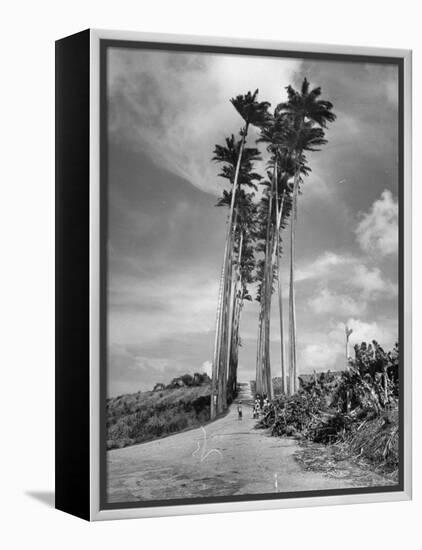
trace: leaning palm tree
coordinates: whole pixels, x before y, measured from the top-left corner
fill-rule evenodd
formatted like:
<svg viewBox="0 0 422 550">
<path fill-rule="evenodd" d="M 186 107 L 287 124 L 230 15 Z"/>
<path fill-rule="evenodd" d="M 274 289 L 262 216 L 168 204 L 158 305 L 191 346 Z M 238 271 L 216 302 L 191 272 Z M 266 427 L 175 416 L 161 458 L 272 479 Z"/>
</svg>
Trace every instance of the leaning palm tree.
<svg viewBox="0 0 422 550">
<path fill-rule="evenodd" d="M 234 263 L 236 243 L 236 235 L 239 235 L 239 206 L 242 201 L 242 185 L 256 189 L 255 180 L 259 180 L 261 176 L 253 171 L 253 163 L 261 158 L 258 149 L 245 147 L 243 140 L 238 141 L 232 136 L 226 140 L 225 146 L 216 146 L 214 160 L 223 163 L 222 172 L 218 175 L 229 180 L 232 185 L 230 193 L 223 191 L 223 197 L 217 205 L 227 205 L 231 209 L 232 204 L 236 205 L 233 217 L 230 209 L 228 224 L 231 229 L 226 245 L 222 276 L 222 288 L 220 293 L 219 316 L 217 323 L 218 334 L 215 348 L 213 365 L 215 365 L 213 372 L 217 391 L 217 412 L 222 412 L 227 405 L 227 382 L 231 355 L 234 294 L 235 277 L 234 270 Z M 233 204 L 233 195 L 235 191 L 235 182 L 239 188 L 236 200 Z M 241 160 L 239 164 L 240 152 L 242 152 Z M 215 410 L 210 411 L 215 414 Z M 241 247 L 239 249 L 241 255 Z"/>
<path fill-rule="evenodd" d="M 223 261 L 222 274 L 220 281 L 219 301 L 217 310 L 216 335 L 213 364 L 213 374 L 211 408 L 211 419 L 215 416 L 216 412 L 221 412 L 227 407 L 226 384 L 227 380 L 228 364 L 230 357 L 231 336 L 228 331 L 232 318 L 231 314 L 232 276 L 233 268 L 232 261 L 234 246 L 234 237 L 236 230 L 236 214 L 235 207 L 239 181 L 242 177 L 242 169 L 246 140 L 250 125 L 262 125 L 268 116 L 268 102 L 257 102 L 258 89 L 252 95 L 250 91 L 245 95 L 240 95 L 230 101 L 244 120 L 245 124 L 240 133 L 241 139 L 236 146 L 230 147 L 228 142 L 225 144 L 229 147 L 223 148 L 216 147 L 214 159 L 220 162 L 227 162 L 226 166 L 221 175 L 229 179 L 232 184 L 230 207 L 228 216 L 225 248 Z M 217 402 L 217 411 L 215 409 L 214 396 L 218 385 Z"/>
<path fill-rule="evenodd" d="M 258 283 L 257 292 L 257 301 L 260 303 L 257 345 L 256 376 L 256 390 L 258 394 L 265 394 L 271 397 L 272 392 L 271 371 L 269 348 L 269 339 L 271 304 L 271 299 L 273 291 L 274 267 L 271 255 L 273 236 L 274 219 L 273 196 L 273 188 L 272 175 L 267 173 L 268 179 L 261 183 L 265 186 L 258 209 L 258 222 L 256 237 L 257 243 L 256 250 L 258 254 L 263 254 L 263 257 L 257 262 L 256 281 Z"/>
<path fill-rule="evenodd" d="M 235 272 L 235 280 L 233 298 L 231 335 L 230 358 L 228 377 L 227 390 L 228 397 L 231 401 L 235 396 L 237 392 L 237 374 L 239 347 L 241 346 L 240 333 L 239 335 L 241 314 L 245 301 L 249 301 L 252 299 L 248 290 L 248 284 L 252 282 L 252 274 L 255 263 L 253 242 L 248 231 L 246 229 L 240 236 L 238 247 L 239 249 Z"/>
<path fill-rule="evenodd" d="M 230 101 L 243 119 L 245 124 L 240 133 L 241 137 L 237 159 L 236 167 L 234 171 L 233 178 L 232 197 L 228 219 L 226 240 L 227 244 L 225 251 L 224 266 L 224 284 L 225 288 L 223 294 L 224 303 L 229 305 L 232 303 L 230 298 L 231 288 L 230 282 L 231 280 L 232 266 L 231 259 L 233 256 L 233 239 L 236 230 L 237 216 L 237 210 L 235 212 L 236 194 L 242 173 L 241 166 L 245 164 L 245 172 L 251 174 L 252 167 L 250 162 L 258 159 L 256 155 L 258 152 L 256 149 L 255 158 L 244 161 L 244 155 L 246 139 L 250 125 L 261 127 L 266 124 L 269 117 L 268 110 L 270 104 L 267 102 L 259 102 L 256 100 L 258 95 L 258 88 L 253 94 L 249 92 L 245 95 L 238 95 Z M 222 360 L 224 364 L 222 369 L 227 371 L 231 353 L 223 354 Z M 226 375 L 222 374 L 220 383 L 222 387 L 221 393 L 225 394 L 224 380 Z M 230 325 L 230 308 L 226 308 L 226 324 Z M 225 395 L 224 394 L 220 400 L 221 404 L 220 410 L 226 407 Z M 226 334 L 226 347 L 230 345 L 230 338 Z"/>
<path fill-rule="evenodd" d="M 239 333 L 240 316 L 244 301 L 251 299 L 247 290 L 247 284 L 252 282 L 251 275 L 255 265 L 253 250 L 253 229 L 255 224 L 256 206 L 253 200 L 255 193 L 246 191 L 241 185 L 256 188 L 254 179 L 260 179 L 259 174 L 245 171 L 241 179 L 236 204 L 236 224 L 233 241 L 234 245 L 232 263 L 232 276 L 229 309 L 228 343 L 227 354 L 228 361 L 227 394 L 229 399 L 233 399 L 237 386 L 237 368 L 238 348 L 240 344 Z M 231 193 L 224 190 L 223 195 L 217 202 L 217 206 L 229 206 L 231 201 Z M 245 160 L 251 156 L 251 151 L 259 151 L 245 148 Z"/>
<path fill-rule="evenodd" d="M 306 163 L 304 151 L 318 151 L 321 146 L 326 143 L 324 130 L 329 122 L 333 122 L 336 117 L 332 111 L 333 105 L 328 101 L 320 99 L 321 93 L 321 87 L 310 89 L 309 81 L 305 77 L 299 92 L 291 86 L 287 87 L 288 102 L 280 103 L 276 110 L 276 115 L 284 114 L 288 122 L 287 130 L 290 153 L 295 165 L 293 189 L 293 199 L 290 229 L 290 272 L 289 295 L 289 360 L 290 392 L 295 392 L 297 388 L 297 346 L 295 292 L 295 249 L 298 195 L 302 179 L 303 168 Z"/>
</svg>

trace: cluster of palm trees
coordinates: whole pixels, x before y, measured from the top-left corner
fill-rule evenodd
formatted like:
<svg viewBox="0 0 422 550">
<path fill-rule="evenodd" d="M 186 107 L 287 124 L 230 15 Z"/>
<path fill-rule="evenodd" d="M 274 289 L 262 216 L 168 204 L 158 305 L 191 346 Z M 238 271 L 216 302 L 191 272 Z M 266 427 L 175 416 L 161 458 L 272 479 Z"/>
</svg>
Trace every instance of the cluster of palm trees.
<svg viewBox="0 0 422 550">
<path fill-rule="evenodd" d="M 215 145 L 213 160 L 222 164 L 221 176 L 230 182 L 229 192 L 225 189 L 216 206 L 228 206 L 227 230 L 219 290 L 212 374 L 211 418 L 224 411 L 235 394 L 237 385 L 238 350 L 241 343 L 239 332 L 241 314 L 245 300 L 253 300 L 248 289 L 255 282 L 259 310 L 256 367 L 256 392 L 272 398 L 273 394 L 270 353 L 270 328 L 272 296 L 277 289 L 280 321 L 282 391 L 287 394 L 293 394 L 297 388 L 296 316 L 295 301 L 295 241 L 298 198 L 304 178 L 310 171 L 306 156 L 307 151 L 317 151 L 326 143 L 325 132 L 328 123 L 335 119 L 331 103 L 320 98 L 322 90 L 318 87 L 311 89 L 306 77 L 299 91 L 287 86 L 287 100 L 280 103 L 271 113 L 269 102 L 258 102 L 258 90 L 233 98 L 231 102 L 243 120 L 238 136 L 230 135 L 223 145 Z M 289 334 L 288 375 L 286 369 L 284 323 L 281 272 L 281 261 L 283 249 L 283 231 L 290 224 Z M 263 159 L 259 148 L 246 146 L 250 126 L 257 128 L 258 136 L 257 143 L 265 144 L 266 172 L 265 178 L 255 170 L 256 164 Z"/>
</svg>

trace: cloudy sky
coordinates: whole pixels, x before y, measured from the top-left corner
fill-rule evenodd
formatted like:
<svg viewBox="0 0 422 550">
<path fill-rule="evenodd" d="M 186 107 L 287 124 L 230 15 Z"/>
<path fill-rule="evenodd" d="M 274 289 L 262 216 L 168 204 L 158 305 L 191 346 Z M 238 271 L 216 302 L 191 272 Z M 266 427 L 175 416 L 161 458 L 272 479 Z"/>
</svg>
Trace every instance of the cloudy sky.
<svg viewBox="0 0 422 550">
<path fill-rule="evenodd" d="M 211 162 L 213 147 L 231 133 L 239 131 L 242 121 L 228 100 L 235 95 L 259 88 L 261 100 L 269 100 L 273 106 L 285 99 L 285 85 L 299 85 L 304 76 L 323 89 L 323 96 L 333 102 L 338 119 L 327 132 L 328 146 L 309 158 L 313 173 L 307 178 L 299 204 L 297 246 L 297 286 L 298 372 L 342 368 L 344 364 L 344 323 L 353 328 L 351 343 L 375 338 L 387 348 L 396 342 L 398 330 L 398 209 L 397 205 L 398 185 L 398 74 L 395 66 L 171 52 L 115 48 L 108 49 L 109 153 L 109 182 L 108 395 L 149 389 L 158 381 L 166 382 L 183 372 L 210 371 L 214 334 L 219 277 L 224 249 L 226 210 L 214 206 L 226 183 L 217 176 L 218 167 Z M 245 305 L 241 322 L 240 381 L 248 381 L 254 377 L 258 307 L 256 302 Z M 272 329 L 272 375 L 280 375 L 278 310 L 274 299 Z M 252 132 L 248 141 L 251 146 L 256 136 Z"/>
</svg>

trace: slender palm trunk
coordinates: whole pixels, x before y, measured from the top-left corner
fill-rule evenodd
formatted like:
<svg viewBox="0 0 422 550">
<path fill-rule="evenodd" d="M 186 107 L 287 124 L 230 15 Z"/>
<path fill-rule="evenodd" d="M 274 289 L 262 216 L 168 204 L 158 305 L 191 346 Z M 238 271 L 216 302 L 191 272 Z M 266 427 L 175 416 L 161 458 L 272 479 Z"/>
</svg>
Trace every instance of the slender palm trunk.
<svg viewBox="0 0 422 550">
<path fill-rule="evenodd" d="M 227 364 L 228 341 L 229 335 L 229 325 L 230 303 L 231 288 L 232 258 L 227 258 L 228 270 L 226 270 L 224 282 L 223 306 L 222 315 L 221 342 L 219 362 L 219 374 L 218 385 L 219 389 L 218 394 L 218 406 L 217 408 L 219 413 L 223 412 L 227 406 L 227 375 L 228 377 Z"/>
<path fill-rule="evenodd" d="M 221 323 L 219 330 L 220 334 L 219 338 L 220 344 L 215 354 L 217 366 L 217 375 L 218 379 L 217 384 L 218 389 L 217 406 L 217 412 L 222 413 L 227 407 L 227 397 L 226 393 L 227 383 L 227 362 L 228 340 L 230 336 L 228 329 L 230 317 L 230 304 L 232 263 L 233 243 L 233 232 L 234 208 L 241 162 L 245 145 L 249 125 L 247 122 L 243 133 L 233 182 L 232 193 L 230 208 L 227 227 L 225 255 L 223 262 L 223 283 Z"/>
<path fill-rule="evenodd" d="M 237 371 L 238 367 L 239 349 L 241 342 L 239 334 L 240 334 L 240 328 L 241 314 L 243 309 L 244 303 L 244 301 L 243 296 L 240 296 L 238 306 L 237 316 L 236 329 L 236 337 L 235 360 L 235 380 L 236 388 L 234 389 L 237 389 Z"/>
<path fill-rule="evenodd" d="M 265 304 L 263 301 L 262 306 L 261 317 L 261 339 L 259 344 L 260 346 L 260 361 L 258 366 L 259 374 L 260 385 L 261 387 L 258 393 L 261 395 L 267 394 L 267 380 L 265 372 L 265 333 L 266 329 L 265 320 Z"/>
<path fill-rule="evenodd" d="M 264 363 L 265 369 L 264 374 L 266 381 L 266 394 L 269 399 L 273 399 L 273 390 L 271 370 L 270 351 L 270 329 L 271 309 L 272 293 L 273 271 L 272 255 L 271 253 L 268 269 L 267 280 L 267 284 L 265 316 L 265 334 Z M 270 250 L 272 250 L 272 240 L 270 236 Z"/>
<path fill-rule="evenodd" d="M 218 363 L 219 351 L 221 343 L 221 331 L 222 309 L 223 296 L 224 278 L 224 266 L 223 264 L 221 271 L 219 286 L 218 301 L 216 320 L 216 324 L 214 348 L 214 352 L 212 366 L 211 394 L 210 415 L 212 421 L 216 415 L 216 395 L 218 380 Z M 226 249 L 223 254 L 226 255 Z M 225 246 L 227 248 L 227 241 Z"/>
<path fill-rule="evenodd" d="M 266 372 L 267 368 L 267 334 L 269 326 L 267 322 L 267 314 L 268 302 L 267 298 L 268 278 L 268 259 L 270 254 L 269 251 L 268 241 L 266 240 L 263 274 L 263 278 L 261 287 L 260 300 L 259 325 L 257 345 L 256 383 L 256 390 L 259 395 L 268 394 L 268 380 Z"/>
<path fill-rule="evenodd" d="M 289 296 L 289 357 L 290 361 L 289 368 L 289 379 L 290 393 L 292 394 L 296 392 L 297 386 L 297 362 L 296 333 L 296 319 L 295 296 L 295 245 L 297 213 L 297 200 L 299 180 L 299 168 L 297 168 L 295 175 L 293 194 L 293 200 L 290 231 L 290 273 Z"/>
<path fill-rule="evenodd" d="M 256 392 L 261 395 L 263 392 L 262 365 L 263 365 L 263 349 L 264 327 L 263 319 L 264 315 L 263 296 L 263 289 L 261 289 L 260 305 L 259 310 L 258 330 L 257 347 L 256 370 Z"/>
<path fill-rule="evenodd" d="M 232 397 L 233 393 L 232 388 L 235 376 L 234 373 L 235 366 L 233 363 L 233 346 L 237 346 L 234 341 L 236 338 L 236 329 L 235 325 L 236 319 L 236 311 L 238 303 L 238 287 L 241 274 L 240 269 L 240 265 L 242 260 L 243 240 L 243 231 L 241 231 L 239 243 L 237 262 L 232 274 L 231 289 L 229 313 L 228 340 L 227 358 L 228 386 L 229 393 Z"/>
<path fill-rule="evenodd" d="M 271 372 L 270 351 L 270 323 L 272 288 L 273 264 L 273 254 L 274 236 L 271 231 L 272 219 L 272 212 L 274 196 L 274 185 L 276 185 L 277 163 L 275 163 L 269 198 L 266 233 L 264 267 L 263 280 L 261 290 L 260 304 L 261 304 L 259 321 L 260 329 L 258 332 L 256 378 L 257 393 L 263 394 L 264 393 L 271 399 L 273 396 L 273 389 Z"/>
<path fill-rule="evenodd" d="M 229 381 L 231 376 L 231 356 L 233 333 L 233 317 L 236 298 L 235 290 L 236 276 L 235 270 L 233 264 L 233 260 L 231 260 L 231 267 L 230 276 L 227 299 L 227 324 L 226 339 L 225 346 L 226 344 L 225 357 L 225 370 L 227 381 Z"/>
<path fill-rule="evenodd" d="M 243 299 L 238 295 L 236 298 L 236 307 L 234 308 L 233 329 L 233 341 L 231 349 L 231 375 L 229 385 L 229 392 L 231 392 L 231 396 L 234 397 L 236 393 L 237 389 L 237 377 L 238 359 L 239 345 L 240 343 L 239 332 L 241 311 L 243 307 Z"/>
<path fill-rule="evenodd" d="M 281 251 L 277 250 L 277 261 L 278 283 L 278 302 L 279 308 L 280 330 L 280 349 L 281 365 L 282 393 L 285 394 L 287 393 L 286 375 L 285 368 L 285 359 L 284 336 L 283 307 L 282 285 L 281 276 L 281 271 L 280 252 Z"/>
<path fill-rule="evenodd" d="M 226 288 L 224 299 L 223 336 L 221 353 L 220 366 L 221 373 L 220 380 L 220 412 L 224 411 L 227 407 L 229 372 L 231 351 L 232 329 L 233 303 L 234 297 L 233 292 L 235 280 L 234 257 L 234 252 L 229 256 L 227 263 L 228 268 L 226 274 L 226 280 L 225 278 Z M 235 210 L 232 225 L 231 239 L 228 246 L 232 246 L 232 252 L 234 250 L 234 236 L 236 232 L 237 217 L 237 213 Z"/>
<path fill-rule="evenodd" d="M 236 365 L 234 360 L 237 343 L 237 325 L 236 327 L 237 319 L 238 301 L 238 297 L 236 293 L 234 293 L 232 298 L 233 302 L 231 310 L 231 317 L 229 333 L 230 333 L 228 355 L 228 380 L 227 393 L 229 398 L 232 400 L 234 392 L 233 391 L 235 376 Z"/>
<path fill-rule="evenodd" d="M 231 279 L 230 297 L 229 310 L 229 331 L 228 329 L 229 336 L 232 335 L 233 325 L 233 310 L 235 306 L 236 302 L 236 298 L 239 275 L 239 267 L 241 260 L 242 256 L 243 238 L 243 232 L 241 232 L 238 254 L 237 263 L 234 270 L 232 268 Z M 228 362 L 227 367 L 229 371 L 230 365 L 230 358 L 231 352 L 232 338 L 229 337 L 228 342 L 228 349 L 227 353 L 228 357 Z M 233 268 L 233 262 L 232 265 Z"/>
<path fill-rule="evenodd" d="M 265 278 L 266 282 L 265 287 L 265 329 L 264 352 L 264 377 L 266 380 L 266 393 L 271 400 L 273 396 L 273 391 L 271 371 L 270 348 L 270 322 L 273 279 L 273 247 L 275 243 L 275 238 L 274 231 L 271 231 L 272 225 L 272 219 L 274 196 L 274 191 L 277 187 L 277 158 L 274 164 L 273 176 L 271 182 L 268 210 L 266 241 L 266 256 L 265 269 L 266 267 Z"/>
<path fill-rule="evenodd" d="M 263 330 L 262 332 L 263 325 L 262 318 L 263 320 L 262 311 L 262 302 L 260 302 L 260 309 L 258 323 L 257 347 L 256 370 L 256 386 L 255 390 L 256 394 L 263 394 L 262 368 L 262 342 Z M 262 295 L 261 298 L 262 301 Z"/>
<path fill-rule="evenodd" d="M 282 392 L 283 394 L 287 393 L 286 375 L 285 368 L 285 359 L 284 336 L 283 307 L 282 285 L 281 276 L 280 240 L 281 221 L 284 204 L 284 192 L 279 205 L 278 198 L 278 189 L 276 185 L 276 262 L 277 268 L 278 290 L 279 319 L 280 323 L 280 348 Z"/>
<path fill-rule="evenodd" d="M 220 343 L 218 353 L 218 383 L 217 411 L 219 414 L 224 411 L 227 405 L 227 397 L 226 393 L 227 379 L 227 371 L 226 367 L 227 361 L 227 349 L 228 327 L 229 301 L 231 284 L 227 279 L 227 268 L 224 272 L 222 302 L 221 315 L 220 338 Z M 229 262 L 229 273 L 231 273 L 231 258 L 226 259 L 226 263 Z M 227 249 L 230 244 L 227 240 Z"/>
</svg>

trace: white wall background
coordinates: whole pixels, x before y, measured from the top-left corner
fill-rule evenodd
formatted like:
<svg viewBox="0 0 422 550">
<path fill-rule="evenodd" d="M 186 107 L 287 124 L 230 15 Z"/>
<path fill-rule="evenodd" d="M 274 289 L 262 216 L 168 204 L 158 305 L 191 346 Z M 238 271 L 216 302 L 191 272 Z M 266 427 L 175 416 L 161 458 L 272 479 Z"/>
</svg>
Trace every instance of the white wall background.
<svg viewBox="0 0 422 550">
<path fill-rule="evenodd" d="M 54 483 L 53 438 L 54 266 L 54 40 L 88 27 L 298 41 L 408 48 L 414 49 L 414 152 L 416 161 L 422 146 L 420 125 L 421 69 L 421 39 L 420 16 L 416 1 L 358 0 L 351 2 L 303 0 L 296 2 L 277 0 L 215 0 L 211 2 L 162 0 L 158 2 L 120 0 L 26 1 L 2 4 L 0 112 L 1 161 L 0 166 L 0 254 L 1 367 L 0 414 L 0 536 L 5 548 L 122 548 L 129 547 L 158 548 L 267 548 L 278 547 L 323 549 L 333 547 L 347 549 L 415 547 L 420 539 L 421 498 L 421 400 L 415 397 L 414 416 L 414 502 L 247 513 L 89 524 L 56 511 L 30 494 L 49 500 Z M 421 205 L 420 166 L 414 168 L 414 308 L 414 380 L 416 393 L 421 387 L 419 333 L 420 329 L 421 271 L 420 241 L 422 222 L 417 205 Z"/>
</svg>

